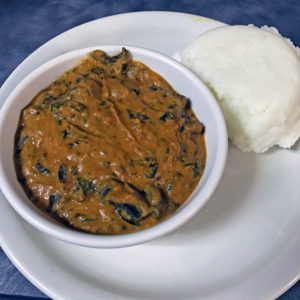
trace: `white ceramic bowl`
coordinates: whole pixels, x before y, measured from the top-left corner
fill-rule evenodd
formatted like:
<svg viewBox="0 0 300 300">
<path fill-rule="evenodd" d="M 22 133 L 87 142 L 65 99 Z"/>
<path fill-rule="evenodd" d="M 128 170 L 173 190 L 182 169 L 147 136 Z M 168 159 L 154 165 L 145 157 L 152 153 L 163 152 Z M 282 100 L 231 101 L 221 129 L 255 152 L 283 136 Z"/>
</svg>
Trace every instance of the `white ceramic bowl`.
<svg viewBox="0 0 300 300">
<path fill-rule="evenodd" d="M 180 93 L 191 99 L 193 109 L 200 121 L 204 124 L 206 129 L 205 134 L 207 150 L 207 164 L 203 175 L 197 187 L 189 198 L 172 216 L 155 226 L 138 232 L 128 234 L 105 236 L 76 231 L 61 224 L 40 210 L 28 199 L 21 186 L 17 181 L 13 158 L 14 144 L 14 138 L 21 110 L 27 105 L 36 94 L 77 63 L 79 59 L 95 49 L 101 49 L 111 55 L 121 51 L 122 45 L 107 45 L 76 50 L 62 55 L 42 65 L 27 76 L 14 90 L 7 99 L 0 112 L 0 186 L 6 198 L 11 205 L 25 220 L 38 229 L 52 236 L 64 241 L 84 246 L 103 248 L 112 248 L 129 246 L 148 241 L 163 235 L 177 228 L 189 220 L 202 208 L 214 191 L 223 173 L 227 155 L 227 135 L 226 126 L 222 114 L 216 101 L 209 90 L 194 74 L 179 63 L 172 59 L 156 52 L 141 48 L 124 46 L 131 52 L 133 59 L 142 62 L 161 75 Z"/>
</svg>

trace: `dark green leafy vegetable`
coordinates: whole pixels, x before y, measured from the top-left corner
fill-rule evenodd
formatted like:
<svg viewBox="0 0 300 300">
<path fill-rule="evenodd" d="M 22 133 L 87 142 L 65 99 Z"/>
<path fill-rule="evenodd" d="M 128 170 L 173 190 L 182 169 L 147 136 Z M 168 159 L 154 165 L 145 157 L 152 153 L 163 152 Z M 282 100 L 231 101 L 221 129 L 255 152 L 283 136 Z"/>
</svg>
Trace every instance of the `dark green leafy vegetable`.
<svg viewBox="0 0 300 300">
<path fill-rule="evenodd" d="M 111 166 L 111 162 L 109 161 L 105 161 L 104 163 L 105 167 L 109 168 Z"/>
<path fill-rule="evenodd" d="M 21 152 L 29 137 L 29 134 L 27 133 L 25 133 L 20 139 L 17 146 L 17 151 L 16 151 L 18 155 Z"/>
<path fill-rule="evenodd" d="M 102 54 L 101 58 L 103 63 L 106 64 L 110 63 L 114 63 L 124 55 L 126 55 L 128 52 L 128 50 L 124 48 L 123 47 L 121 52 L 114 56 L 109 56 L 104 53 Z"/>
<path fill-rule="evenodd" d="M 154 161 L 155 159 L 151 157 L 147 157 L 149 156 L 145 157 L 145 161 Z"/>
<path fill-rule="evenodd" d="M 101 74 L 105 71 L 103 69 L 97 66 L 96 66 L 92 68 L 91 71 L 92 72 L 96 74 Z"/>
<path fill-rule="evenodd" d="M 128 65 L 129 64 L 125 63 L 123 64 L 122 65 L 122 70 L 123 72 L 126 71 L 126 70 L 128 66 Z"/>
<path fill-rule="evenodd" d="M 201 135 L 205 134 L 205 127 L 202 123 L 202 128 L 200 134 L 203 134 Z"/>
<path fill-rule="evenodd" d="M 137 113 L 137 118 L 141 120 L 147 120 L 150 118 L 146 115 L 141 113 Z"/>
<path fill-rule="evenodd" d="M 111 178 L 111 180 L 118 183 L 119 184 L 124 186 L 125 184 L 125 183 L 117 178 Z"/>
<path fill-rule="evenodd" d="M 127 113 L 128 113 L 130 119 L 135 119 L 136 118 L 132 111 L 129 109 L 127 109 Z"/>
<path fill-rule="evenodd" d="M 103 87 L 103 84 L 98 80 L 93 80 L 98 86 Z M 88 90 L 87 91 L 88 93 Z M 89 93 L 89 95 L 90 95 L 90 94 Z"/>
<path fill-rule="evenodd" d="M 111 190 L 112 189 L 108 186 L 104 187 L 100 192 L 98 192 L 101 199 L 103 199 L 108 195 Z"/>
<path fill-rule="evenodd" d="M 52 212 L 54 204 L 58 204 L 60 203 L 61 195 L 59 194 L 51 194 L 49 199 L 49 203 L 47 208 L 47 212 L 50 212 L 48 213 Z"/>
<path fill-rule="evenodd" d="M 140 221 L 142 214 L 140 209 L 136 206 L 132 204 L 128 203 L 113 203 L 114 207 L 115 207 L 115 211 L 119 214 L 122 219 L 129 223 L 133 225 L 138 225 L 139 220 Z"/>
<path fill-rule="evenodd" d="M 168 120 L 170 120 L 174 119 L 172 114 L 173 113 L 168 112 L 164 113 L 160 118 L 160 120 L 163 124 L 164 123 Z"/>
<path fill-rule="evenodd" d="M 91 194 L 95 192 L 96 188 L 92 181 L 85 179 L 83 179 L 79 177 L 79 178 L 76 179 L 76 183 L 79 188 L 82 189 L 83 192 L 85 196 L 91 195 Z"/>
<path fill-rule="evenodd" d="M 134 88 L 132 89 L 135 94 L 138 95 L 140 94 L 140 90 L 136 88 Z"/>
<path fill-rule="evenodd" d="M 172 201 L 170 201 L 169 204 L 169 209 L 172 211 L 176 211 L 180 206 L 180 204 Z"/>
<path fill-rule="evenodd" d="M 200 175 L 202 172 L 204 167 L 202 163 L 196 162 L 192 163 L 189 163 L 185 165 L 187 166 L 191 166 L 193 169 L 194 173 L 194 177 L 196 177 L 200 176 Z"/>
<path fill-rule="evenodd" d="M 175 179 L 179 179 L 179 178 L 183 177 L 182 173 L 178 172 L 176 172 L 175 177 L 174 175 Z"/>
<path fill-rule="evenodd" d="M 48 169 L 45 167 L 39 162 L 36 164 L 36 167 L 41 174 L 49 175 L 48 174 L 50 173 Z"/>
<path fill-rule="evenodd" d="M 92 222 L 96 220 L 96 218 L 92 218 L 88 217 L 85 215 L 80 213 L 76 213 L 72 218 L 73 219 L 77 219 L 84 223 L 87 223 Z"/>
<path fill-rule="evenodd" d="M 79 74 L 85 78 L 87 78 L 89 76 L 89 72 L 88 72 L 84 74 Z"/>
<path fill-rule="evenodd" d="M 106 101 L 105 100 L 101 100 L 98 105 L 101 106 L 105 106 L 106 105 Z"/>
<path fill-rule="evenodd" d="M 201 174 L 204 167 L 202 163 L 198 163 L 198 162 L 194 164 L 194 177 L 197 177 L 201 175 L 199 174 Z"/>
<path fill-rule="evenodd" d="M 41 106 L 43 106 L 49 103 L 50 102 L 54 101 L 55 99 L 56 101 L 56 97 L 55 97 L 51 95 L 46 97 L 45 97 L 41 104 Z"/>
<path fill-rule="evenodd" d="M 60 133 L 62 133 L 62 138 L 65 139 L 69 134 L 70 133 L 66 130 L 64 130 Z"/>
<path fill-rule="evenodd" d="M 52 112 L 58 109 L 62 106 L 66 104 L 67 101 L 70 101 L 67 99 L 59 99 L 57 100 L 52 103 L 51 104 L 51 110 Z"/>
<path fill-rule="evenodd" d="M 65 166 L 62 163 L 59 167 L 58 172 L 58 177 L 60 182 L 64 183 L 66 180 L 66 175 L 67 175 Z"/>
<path fill-rule="evenodd" d="M 150 165 L 148 167 L 146 174 L 146 178 L 154 178 L 158 167 L 157 163 L 150 163 Z"/>
<path fill-rule="evenodd" d="M 127 113 L 128 113 L 130 119 L 135 119 L 137 118 L 142 121 L 147 120 L 150 118 L 145 114 L 139 112 L 135 114 L 129 109 L 127 109 Z"/>
</svg>

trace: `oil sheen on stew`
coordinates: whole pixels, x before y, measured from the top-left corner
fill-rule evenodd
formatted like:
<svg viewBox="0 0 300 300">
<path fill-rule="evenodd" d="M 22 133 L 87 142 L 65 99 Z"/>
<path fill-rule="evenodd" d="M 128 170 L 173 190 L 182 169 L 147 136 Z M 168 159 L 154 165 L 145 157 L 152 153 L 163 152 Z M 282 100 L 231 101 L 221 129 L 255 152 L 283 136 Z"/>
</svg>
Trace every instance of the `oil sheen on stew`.
<svg viewBox="0 0 300 300">
<path fill-rule="evenodd" d="M 77 229 L 98 234 L 120 234 L 138 231 L 154 225 L 169 216 L 184 203 L 198 183 L 205 167 L 206 151 L 203 126 L 196 117 L 187 98 L 177 93 L 166 80 L 139 61 L 133 61 L 128 51 L 124 47 L 119 54 L 110 57 L 100 50 L 93 51 L 77 65 L 39 93 L 22 112 L 15 138 L 15 147 L 14 158 L 18 179 L 29 198 L 41 209 L 47 212 L 60 221 Z"/>
</svg>

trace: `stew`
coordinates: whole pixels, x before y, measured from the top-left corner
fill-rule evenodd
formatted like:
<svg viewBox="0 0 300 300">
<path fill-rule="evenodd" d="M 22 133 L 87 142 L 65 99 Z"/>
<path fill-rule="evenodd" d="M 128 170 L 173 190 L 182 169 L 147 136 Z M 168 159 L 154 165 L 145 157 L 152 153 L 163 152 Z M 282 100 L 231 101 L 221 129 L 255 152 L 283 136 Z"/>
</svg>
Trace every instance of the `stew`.
<svg viewBox="0 0 300 300">
<path fill-rule="evenodd" d="M 14 158 L 18 179 L 29 198 L 40 208 L 62 222 L 80 230 L 100 234 L 120 234 L 137 231 L 154 225 L 174 213 L 178 207 L 184 203 L 198 183 L 205 168 L 206 154 L 204 127 L 198 120 L 190 106 L 189 100 L 175 91 L 166 80 L 142 63 L 131 59 L 130 53 L 124 47 L 118 55 L 110 56 L 100 50 L 93 51 L 77 65 L 35 96 L 29 105 L 22 110 L 15 138 Z"/>
</svg>

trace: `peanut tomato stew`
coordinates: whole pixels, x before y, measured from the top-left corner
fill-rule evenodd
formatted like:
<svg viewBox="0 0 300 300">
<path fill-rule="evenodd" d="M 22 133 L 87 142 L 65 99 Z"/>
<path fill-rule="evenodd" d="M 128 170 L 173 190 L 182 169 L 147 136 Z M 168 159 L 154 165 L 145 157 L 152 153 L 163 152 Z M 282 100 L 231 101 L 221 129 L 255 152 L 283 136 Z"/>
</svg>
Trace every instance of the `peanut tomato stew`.
<svg viewBox="0 0 300 300">
<path fill-rule="evenodd" d="M 121 234 L 137 231 L 154 225 L 172 214 L 189 196 L 197 185 L 204 170 L 206 159 L 206 150 L 203 126 L 196 117 L 187 98 L 177 93 L 166 80 L 139 61 L 133 61 L 128 51 L 124 47 L 121 52 L 114 56 L 109 56 L 101 50 L 94 51 L 42 91 L 22 110 L 15 138 L 14 160 L 18 179 L 29 198 L 41 209 L 47 212 L 63 223 L 84 231 L 100 234 Z"/>
</svg>

